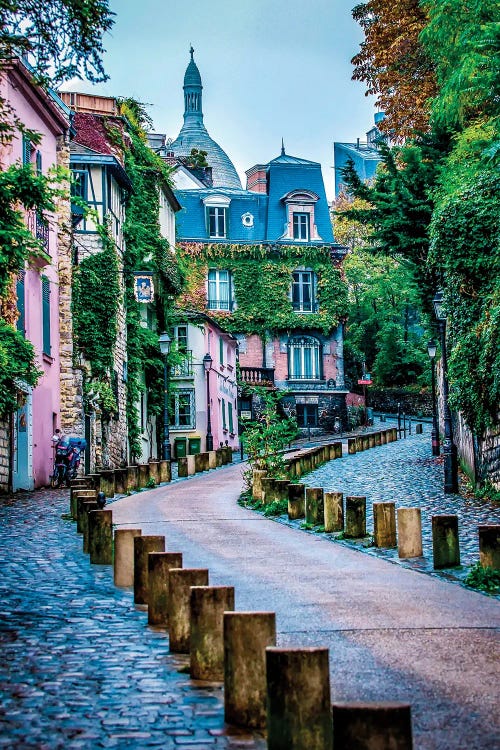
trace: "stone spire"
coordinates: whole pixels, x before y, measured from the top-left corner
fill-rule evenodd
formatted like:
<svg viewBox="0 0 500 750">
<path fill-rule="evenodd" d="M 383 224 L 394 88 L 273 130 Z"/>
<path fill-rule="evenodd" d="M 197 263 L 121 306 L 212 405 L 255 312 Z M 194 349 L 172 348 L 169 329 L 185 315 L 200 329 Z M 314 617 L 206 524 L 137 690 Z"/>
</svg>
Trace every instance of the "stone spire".
<svg viewBox="0 0 500 750">
<path fill-rule="evenodd" d="M 202 100 L 202 87 L 201 76 L 198 68 L 194 60 L 194 50 L 192 45 L 189 50 L 191 58 L 186 70 L 184 78 L 184 86 L 183 84 L 185 109 L 184 114 L 184 121 L 188 120 L 203 123 Z"/>
</svg>

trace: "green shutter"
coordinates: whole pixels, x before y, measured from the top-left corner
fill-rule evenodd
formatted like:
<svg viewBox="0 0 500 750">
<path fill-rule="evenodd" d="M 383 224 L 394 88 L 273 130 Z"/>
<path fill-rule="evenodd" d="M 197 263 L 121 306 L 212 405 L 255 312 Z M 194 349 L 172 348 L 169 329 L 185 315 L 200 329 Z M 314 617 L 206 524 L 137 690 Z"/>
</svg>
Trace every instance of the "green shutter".
<svg viewBox="0 0 500 750">
<path fill-rule="evenodd" d="M 49 356 L 51 355 L 51 340 L 50 317 L 50 283 L 48 279 L 42 276 L 42 321 L 43 333 L 42 337 L 43 343 L 43 353 Z"/>
<path fill-rule="evenodd" d="M 223 365 L 224 363 L 224 342 L 222 337 L 219 337 L 219 354 L 220 364 Z"/>
<path fill-rule="evenodd" d="M 29 138 L 25 135 L 23 135 L 22 142 L 23 155 L 22 156 L 24 165 L 31 163 L 31 142 Z"/>
<path fill-rule="evenodd" d="M 18 318 L 15 326 L 22 336 L 25 336 L 25 275 L 22 271 L 17 278 L 16 288 L 17 300 Z"/>
<path fill-rule="evenodd" d="M 233 417 L 233 406 L 231 402 L 228 402 L 228 413 L 229 431 L 230 433 L 234 433 Z"/>
<path fill-rule="evenodd" d="M 36 155 L 36 171 L 38 176 L 42 176 L 42 157 L 41 152 L 37 150 Z"/>
<path fill-rule="evenodd" d="M 226 408 L 225 400 L 223 399 L 221 400 L 222 418 L 222 424 L 224 431 L 227 427 L 226 420 Z"/>
</svg>

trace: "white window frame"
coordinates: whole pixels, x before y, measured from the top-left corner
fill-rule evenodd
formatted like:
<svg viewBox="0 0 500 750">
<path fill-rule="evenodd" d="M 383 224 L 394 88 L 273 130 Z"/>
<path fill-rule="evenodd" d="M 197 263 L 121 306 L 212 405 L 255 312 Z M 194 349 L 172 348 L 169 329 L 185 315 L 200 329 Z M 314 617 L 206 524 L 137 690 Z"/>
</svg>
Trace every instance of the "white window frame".
<svg viewBox="0 0 500 750">
<path fill-rule="evenodd" d="M 290 339 L 288 343 L 288 358 L 289 380 L 322 380 L 322 369 L 321 365 L 322 349 L 320 341 L 314 337 L 304 335 L 302 336 L 295 336 Z"/>
<path fill-rule="evenodd" d="M 208 236 L 212 239 L 222 239 L 227 237 L 227 210 L 225 207 L 215 206 L 209 206 L 207 209 L 207 222 Z M 213 233 L 211 227 L 212 223 L 212 219 L 214 223 L 214 230 Z"/>
<path fill-rule="evenodd" d="M 207 236 L 211 239 L 226 239 L 228 236 L 228 225 L 230 198 L 224 195 L 210 195 L 203 199 L 203 203 L 205 207 L 206 217 L 206 226 Z M 210 227 L 210 212 L 213 212 L 215 219 L 215 232 L 211 234 Z M 223 224 L 223 231 L 219 232 L 219 218 L 222 218 Z"/>
<path fill-rule="evenodd" d="M 296 241 L 302 241 L 307 242 L 310 238 L 310 221 L 311 217 L 309 212 L 297 211 L 292 211 L 292 229 L 293 239 Z"/>
<path fill-rule="evenodd" d="M 317 301 L 316 296 L 317 280 L 316 275 L 313 271 L 305 269 L 295 269 L 292 274 L 292 280 L 291 295 L 292 305 L 294 312 L 305 313 L 312 313 L 317 311 Z M 310 303 L 304 301 L 305 294 L 304 293 L 306 285 L 310 287 Z M 294 302 L 294 290 L 298 288 L 298 301 Z M 297 281 L 295 276 L 298 275 L 299 279 Z"/>
<path fill-rule="evenodd" d="M 230 271 L 226 269 L 209 268 L 207 278 L 207 309 L 212 310 L 233 311 L 234 295 L 233 290 L 232 275 Z M 227 295 L 223 292 L 227 283 Z M 226 274 L 228 278 L 222 278 L 222 274 Z M 210 292 L 215 288 L 215 296 Z"/>
</svg>

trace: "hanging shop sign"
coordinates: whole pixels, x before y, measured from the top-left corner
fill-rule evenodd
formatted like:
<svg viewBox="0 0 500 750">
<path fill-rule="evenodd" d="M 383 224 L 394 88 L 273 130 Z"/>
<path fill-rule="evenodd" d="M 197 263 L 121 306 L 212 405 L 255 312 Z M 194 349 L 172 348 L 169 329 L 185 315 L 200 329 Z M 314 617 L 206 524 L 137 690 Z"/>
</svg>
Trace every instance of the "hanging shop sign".
<svg viewBox="0 0 500 750">
<path fill-rule="evenodd" d="M 144 303 L 150 303 L 154 301 L 154 292 L 155 294 L 153 276 L 147 273 L 142 273 L 136 272 L 134 275 L 134 295 L 137 302 Z"/>
</svg>

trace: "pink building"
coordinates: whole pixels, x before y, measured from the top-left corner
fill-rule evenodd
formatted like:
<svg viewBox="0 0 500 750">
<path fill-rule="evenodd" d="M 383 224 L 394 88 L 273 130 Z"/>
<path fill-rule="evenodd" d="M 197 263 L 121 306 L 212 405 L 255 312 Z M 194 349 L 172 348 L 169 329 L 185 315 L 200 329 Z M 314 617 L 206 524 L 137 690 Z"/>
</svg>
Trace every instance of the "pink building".
<svg viewBox="0 0 500 750">
<path fill-rule="evenodd" d="M 43 215 L 27 212 L 26 222 L 41 244 L 41 252 L 29 259 L 25 269 L 18 274 L 16 287 L 18 312 L 17 327 L 34 346 L 37 367 L 43 373 L 34 389 L 19 382 L 19 408 L 13 418 L 10 458 L 13 490 L 30 489 L 47 485 L 52 471 L 53 450 L 51 438 L 59 422 L 60 395 L 58 263 L 58 217 L 54 215 Z M 25 127 L 41 135 L 40 143 L 35 144 L 19 131 L 11 142 L 1 147 L 0 154 L 1 167 L 5 168 L 14 163 L 29 164 L 40 174 L 46 175 L 51 167 L 61 162 L 61 153 L 66 147 L 70 125 L 67 110 L 57 96 L 46 92 L 36 85 L 29 70 L 20 60 L 12 62 L 4 71 L 0 79 L 0 93 Z"/>
</svg>

